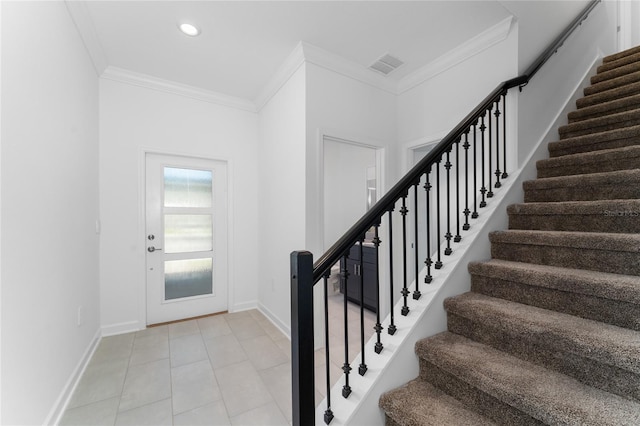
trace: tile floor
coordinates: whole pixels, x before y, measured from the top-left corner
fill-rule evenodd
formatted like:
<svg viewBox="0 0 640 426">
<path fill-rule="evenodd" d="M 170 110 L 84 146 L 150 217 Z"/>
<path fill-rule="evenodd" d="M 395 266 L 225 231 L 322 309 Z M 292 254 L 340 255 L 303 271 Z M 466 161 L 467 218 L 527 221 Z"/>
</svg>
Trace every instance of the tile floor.
<svg viewBox="0 0 640 426">
<path fill-rule="evenodd" d="M 137 332 L 103 338 L 80 381 L 62 418 L 60 425 L 237 425 L 246 426 L 291 425 L 291 376 L 290 343 L 287 337 L 256 309 L 238 313 L 219 315 L 156 327 Z M 330 297 L 331 378 L 334 383 L 341 377 L 341 366 L 344 359 L 343 304 L 339 293 Z M 316 399 L 318 403 L 324 398 L 326 387 L 324 349 L 316 351 Z M 359 336 L 359 306 L 349 304 L 350 336 Z M 366 310 L 365 331 L 370 336 L 376 316 Z M 359 352 L 359 338 L 348 345 L 351 358 Z"/>
</svg>

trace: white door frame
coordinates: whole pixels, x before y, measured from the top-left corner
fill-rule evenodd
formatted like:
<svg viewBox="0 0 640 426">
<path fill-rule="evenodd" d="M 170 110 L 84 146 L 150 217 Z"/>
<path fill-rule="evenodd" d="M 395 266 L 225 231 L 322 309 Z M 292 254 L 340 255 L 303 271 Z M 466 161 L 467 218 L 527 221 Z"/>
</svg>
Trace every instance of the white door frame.
<svg viewBox="0 0 640 426">
<path fill-rule="evenodd" d="M 371 143 L 356 141 L 342 137 L 327 133 L 319 132 L 319 155 L 318 159 L 319 165 L 318 169 L 319 219 L 319 228 L 320 248 L 326 251 L 325 244 L 325 216 L 324 211 L 325 205 L 324 176 L 325 160 L 324 162 L 325 144 L 325 140 L 329 139 L 333 141 L 375 150 L 376 162 L 376 191 L 378 201 L 384 194 L 384 178 L 385 174 L 384 165 L 384 161 L 385 149 L 377 145 Z"/>
<path fill-rule="evenodd" d="M 138 329 L 145 329 L 147 322 L 146 262 L 147 235 L 146 230 L 146 159 L 148 154 L 152 154 L 201 159 L 222 162 L 226 163 L 227 171 L 227 275 L 227 301 L 228 311 L 232 313 L 235 299 L 234 288 L 235 277 L 234 270 L 229 266 L 235 264 L 234 254 L 233 213 L 233 162 L 227 158 L 206 156 L 196 153 L 161 150 L 156 148 L 140 147 L 138 155 L 138 235 L 137 255 L 139 275 L 138 280 L 139 284 L 138 291 Z"/>
</svg>

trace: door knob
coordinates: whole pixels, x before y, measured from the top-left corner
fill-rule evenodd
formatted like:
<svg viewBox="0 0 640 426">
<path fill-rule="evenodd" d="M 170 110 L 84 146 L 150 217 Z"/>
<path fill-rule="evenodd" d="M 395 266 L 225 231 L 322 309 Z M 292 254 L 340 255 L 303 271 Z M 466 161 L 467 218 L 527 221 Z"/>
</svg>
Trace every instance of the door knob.
<svg viewBox="0 0 640 426">
<path fill-rule="evenodd" d="M 159 248 L 156 248 L 153 246 L 151 246 L 147 248 L 147 251 L 151 253 L 152 253 L 158 250 L 158 251 L 163 249 Z"/>
</svg>

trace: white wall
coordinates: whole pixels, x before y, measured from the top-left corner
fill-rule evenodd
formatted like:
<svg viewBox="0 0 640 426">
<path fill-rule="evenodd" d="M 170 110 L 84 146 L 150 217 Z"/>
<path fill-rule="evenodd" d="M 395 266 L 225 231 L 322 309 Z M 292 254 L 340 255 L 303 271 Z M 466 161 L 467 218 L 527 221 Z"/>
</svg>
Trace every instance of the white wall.
<svg viewBox="0 0 640 426">
<path fill-rule="evenodd" d="M 254 262 L 258 255 L 258 199 L 257 114 L 189 98 L 101 78 L 100 83 L 100 185 L 102 233 L 100 250 L 101 274 L 101 322 L 105 333 L 109 334 L 145 328 L 145 236 L 143 212 L 144 195 L 143 172 L 145 150 L 174 154 L 180 154 L 228 161 L 229 182 L 229 285 L 230 311 L 255 307 L 257 303 L 259 274 Z"/>
<path fill-rule="evenodd" d="M 80 38 L 63 2 L 2 2 L 2 162 L 1 166 L 2 204 L 2 260 L 2 424 L 41 424 L 51 422 L 69 390 L 68 386 L 87 351 L 96 340 L 99 328 L 98 239 L 94 228 L 98 214 L 98 79 Z M 77 325 L 79 307 L 83 308 L 83 326 Z"/>
<path fill-rule="evenodd" d="M 258 177 L 254 182 L 258 190 L 258 210 L 252 213 L 258 216 L 259 228 L 258 253 L 252 260 L 257 260 L 256 268 L 259 272 L 256 281 L 259 288 L 260 309 L 287 333 L 290 328 L 290 279 L 289 275 L 290 253 L 295 250 L 306 249 L 305 232 L 307 225 L 305 217 L 305 198 L 306 194 L 305 179 L 305 104 L 306 100 L 305 85 L 305 64 L 298 68 L 281 88 L 260 111 L 259 118 Z M 246 267 L 251 267 L 248 262 Z"/>
<path fill-rule="evenodd" d="M 555 115 L 567 98 L 571 96 L 573 87 L 570 83 L 581 79 L 585 69 L 590 68 L 592 62 L 600 55 L 607 55 L 617 52 L 617 4 L 612 1 L 604 1 L 597 5 L 588 18 L 572 35 L 558 51 L 531 80 L 519 96 L 518 107 L 518 159 L 520 166 L 532 154 L 545 126 L 554 120 Z M 565 118 L 563 124 L 567 124 Z"/>
<path fill-rule="evenodd" d="M 500 83 L 517 75 L 517 24 L 514 23 L 506 39 L 486 49 L 398 96 L 398 139 L 405 147 L 412 142 L 421 143 L 430 142 L 435 138 L 444 136 L 470 112 Z"/>
</svg>

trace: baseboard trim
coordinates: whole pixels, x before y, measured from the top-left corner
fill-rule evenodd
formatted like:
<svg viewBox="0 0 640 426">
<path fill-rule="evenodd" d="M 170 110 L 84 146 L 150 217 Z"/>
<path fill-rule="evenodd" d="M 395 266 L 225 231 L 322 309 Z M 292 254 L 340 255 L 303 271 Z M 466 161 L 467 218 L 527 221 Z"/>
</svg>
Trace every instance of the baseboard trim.
<svg viewBox="0 0 640 426">
<path fill-rule="evenodd" d="M 258 301 L 256 300 L 251 301 L 238 303 L 235 303 L 231 308 L 230 306 L 228 312 L 230 313 L 234 313 L 244 311 L 255 309 L 257 309 L 258 305 Z"/>
<path fill-rule="evenodd" d="M 102 332 L 99 328 L 85 351 L 78 364 L 72 373 L 46 419 L 44 424 L 52 424 L 56 425 L 60 422 L 65 411 L 76 388 L 102 338 Z"/>
<path fill-rule="evenodd" d="M 290 340 L 291 336 L 290 326 L 285 324 L 267 308 L 261 303 L 258 303 L 257 309 L 266 317 Z"/>
<path fill-rule="evenodd" d="M 105 326 L 102 327 L 102 336 L 104 337 L 122 334 L 138 331 L 145 329 L 147 325 L 142 324 L 138 321 L 131 321 Z"/>
</svg>

